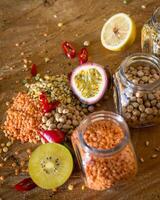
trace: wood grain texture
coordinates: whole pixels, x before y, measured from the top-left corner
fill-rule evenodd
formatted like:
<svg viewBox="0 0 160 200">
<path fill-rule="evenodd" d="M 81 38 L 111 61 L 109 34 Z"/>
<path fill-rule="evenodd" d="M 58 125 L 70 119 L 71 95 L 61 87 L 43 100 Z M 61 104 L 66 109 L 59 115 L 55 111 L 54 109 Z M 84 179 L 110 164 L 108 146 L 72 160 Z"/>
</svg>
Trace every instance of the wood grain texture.
<svg viewBox="0 0 160 200">
<path fill-rule="evenodd" d="M 0 0 L 0 77 L 4 75 L 4 79 L 0 81 L 0 117 L 1 123 L 5 116 L 6 105 L 5 102 L 11 100 L 11 97 L 23 88 L 21 82 L 30 72 L 22 72 L 23 64 L 22 59 L 26 57 L 38 65 L 38 69 L 40 73 L 45 73 L 48 69 L 53 74 L 67 73 L 78 64 L 76 59 L 71 61 L 64 57 L 60 44 L 65 40 L 73 42 L 78 50 L 86 39 L 92 42 L 88 48 L 90 57 L 89 60 L 104 65 L 109 65 L 113 72 L 119 65 L 126 56 L 134 52 L 140 52 L 140 31 L 143 24 L 151 15 L 154 9 L 160 5 L 160 0 L 131 0 L 128 5 L 124 5 L 122 0 L 99 0 L 48 0 L 49 4 L 41 0 Z M 156 159 L 151 159 L 151 156 L 154 152 L 154 147 L 160 146 L 160 126 L 149 128 L 131 130 L 132 139 L 136 152 L 138 158 L 143 157 L 145 161 L 143 164 L 138 162 L 139 171 L 135 179 L 124 186 L 120 186 L 110 191 L 98 192 L 87 189 L 83 191 L 81 189 L 83 182 L 78 171 L 73 173 L 72 177 L 64 186 L 60 188 L 56 194 L 51 191 L 46 191 L 39 188 L 26 193 L 19 193 L 12 189 L 12 186 L 24 177 L 23 175 L 17 177 L 14 175 L 13 170 L 8 168 L 8 164 L 0 169 L 0 175 L 7 176 L 6 180 L 0 187 L 0 197 L 5 200 L 46 200 L 50 199 L 59 200 L 105 200 L 160 200 L 160 152 Z M 138 29 L 136 41 L 126 52 L 110 52 L 103 48 L 100 41 L 100 32 L 105 20 L 117 12 L 124 12 L 132 16 L 136 23 Z M 34 145 L 27 144 L 23 145 L 17 142 L 11 148 L 10 154 L 14 153 L 18 148 L 21 151 L 19 157 L 26 157 L 24 150 L 30 146 L 34 148 Z M 109 101 L 103 100 L 103 108 L 109 110 L 113 110 L 113 101 L 111 97 Z M 75 185 L 73 191 L 68 191 L 67 186 L 70 182 Z M 50 60 L 49 63 L 45 63 L 44 58 L 49 56 Z M 144 145 L 146 140 L 150 141 L 149 148 Z M 3 132 L 0 136 L 0 142 L 4 141 Z M 60 22 L 64 23 L 62 27 L 56 26 Z M 142 9 L 140 5 L 146 5 L 146 9 Z M 15 47 L 15 43 L 19 43 L 20 47 Z M 9 68 L 15 65 L 13 71 Z M 24 52 L 24 56 L 21 56 L 21 52 Z M 16 83 L 17 79 L 21 83 Z M 45 32 L 48 36 L 44 37 Z M 53 17 L 57 14 L 57 18 Z"/>
</svg>

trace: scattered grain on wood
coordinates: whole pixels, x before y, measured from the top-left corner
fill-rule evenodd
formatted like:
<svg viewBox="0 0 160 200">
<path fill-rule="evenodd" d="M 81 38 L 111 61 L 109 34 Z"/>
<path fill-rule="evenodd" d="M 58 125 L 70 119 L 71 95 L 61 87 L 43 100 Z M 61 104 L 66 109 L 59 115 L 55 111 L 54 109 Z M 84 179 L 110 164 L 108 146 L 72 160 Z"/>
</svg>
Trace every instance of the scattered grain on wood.
<svg viewBox="0 0 160 200">
<path fill-rule="evenodd" d="M 4 164 L 2 163 L 0 163 L 0 168 L 4 166 Z"/>
<path fill-rule="evenodd" d="M 85 189 L 85 185 L 82 185 L 81 189 L 84 190 Z"/>
<path fill-rule="evenodd" d="M 27 149 L 26 151 L 29 155 L 30 154 L 32 153 L 31 149 Z"/>
<path fill-rule="evenodd" d="M 69 191 L 73 190 L 74 186 L 71 184 L 68 185 L 68 190 L 71 190 Z"/>
<path fill-rule="evenodd" d="M 19 174 L 19 169 L 15 169 L 15 175 L 18 176 Z"/>
<path fill-rule="evenodd" d="M 4 147 L 5 145 L 5 143 L 1 143 L 1 147 Z"/>
<path fill-rule="evenodd" d="M 15 151 L 15 155 L 18 155 L 20 153 L 17 151 Z"/>
<path fill-rule="evenodd" d="M 90 42 L 86 40 L 87 41 L 84 41 L 83 45 L 85 46 L 89 46 L 90 44 Z"/>
<path fill-rule="evenodd" d="M 4 181 L 4 176 L 0 176 L 0 180 L 3 181 Z"/>
<path fill-rule="evenodd" d="M 158 157 L 158 155 L 156 154 L 154 154 L 150 157 L 153 159 Z"/>
<path fill-rule="evenodd" d="M 146 9 L 146 5 L 141 5 L 142 10 L 143 9 Z"/>
<path fill-rule="evenodd" d="M 12 167 L 16 167 L 16 163 L 14 163 L 16 162 L 12 163 L 11 167 L 12 165 Z"/>
<path fill-rule="evenodd" d="M 15 46 L 18 47 L 19 45 L 19 43 L 16 43 Z"/>
<path fill-rule="evenodd" d="M 159 147 L 155 147 L 155 150 L 158 152 L 160 152 L 160 145 Z"/>
<path fill-rule="evenodd" d="M 62 27 L 63 25 L 62 21 L 61 23 L 60 21 L 58 24 L 58 27 Z"/>
<path fill-rule="evenodd" d="M 148 142 L 150 141 L 145 141 L 145 146 L 148 147 L 150 143 Z"/>
<path fill-rule="evenodd" d="M 144 158 L 141 157 L 140 160 L 141 163 L 144 163 Z"/>
</svg>

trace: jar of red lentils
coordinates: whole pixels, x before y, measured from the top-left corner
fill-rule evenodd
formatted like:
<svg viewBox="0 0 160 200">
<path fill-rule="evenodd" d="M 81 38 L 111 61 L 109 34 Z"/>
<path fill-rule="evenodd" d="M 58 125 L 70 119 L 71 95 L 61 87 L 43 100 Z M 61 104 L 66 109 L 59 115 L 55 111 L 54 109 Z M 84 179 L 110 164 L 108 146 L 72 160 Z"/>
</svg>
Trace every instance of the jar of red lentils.
<svg viewBox="0 0 160 200">
<path fill-rule="evenodd" d="M 118 69 L 114 75 L 114 99 L 117 110 L 118 113 L 124 117 L 129 126 L 134 127 L 132 128 L 146 127 L 155 125 L 160 124 L 160 59 L 153 55 L 141 53 L 137 53 L 129 56 L 123 61 Z"/>
<path fill-rule="evenodd" d="M 132 178 L 136 175 L 137 171 L 137 165 L 135 153 L 130 139 L 130 135 L 128 127 L 126 123 L 123 118 L 119 115 L 111 112 L 105 111 L 101 111 L 99 112 L 95 112 L 86 117 L 80 124 L 78 128 L 74 131 L 71 138 L 72 142 L 79 165 L 83 173 L 84 179 L 87 187 L 91 189 L 98 190 L 103 190 L 108 189 L 116 185 Z"/>
</svg>

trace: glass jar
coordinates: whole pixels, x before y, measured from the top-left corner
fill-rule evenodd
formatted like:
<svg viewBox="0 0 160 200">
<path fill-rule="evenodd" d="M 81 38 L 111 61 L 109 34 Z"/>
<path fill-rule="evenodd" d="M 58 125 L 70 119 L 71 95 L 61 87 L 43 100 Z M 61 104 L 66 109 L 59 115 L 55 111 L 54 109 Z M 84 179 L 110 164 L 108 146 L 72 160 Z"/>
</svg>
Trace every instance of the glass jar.
<svg viewBox="0 0 160 200">
<path fill-rule="evenodd" d="M 152 16 L 144 25 L 142 29 L 141 38 L 141 43 L 142 51 L 146 53 L 150 53 L 154 54 L 158 56 L 160 56 L 160 7 L 158 7 L 155 11 Z"/>
<path fill-rule="evenodd" d="M 86 117 L 80 124 L 78 128 L 73 132 L 71 139 L 79 165 L 83 174 L 84 179 L 87 187 L 91 189 L 98 190 L 103 190 L 108 189 L 120 183 L 124 183 L 124 181 L 130 179 L 136 175 L 137 171 L 137 165 L 135 153 L 131 143 L 129 130 L 127 125 L 123 118 L 119 115 L 115 113 L 106 111 L 98 111 L 100 112 L 95 112 Z M 93 123 L 102 122 L 102 120 L 105 122 L 112 122 L 116 124 L 123 132 L 123 136 L 120 141 L 120 142 L 111 148 L 106 149 L 102 149 L 96 148 L 86 142 L 85 138 L 85 134 L 87 130 Z M 108 132 L 104 132 L 104 136 L 107 141 L 110 139 L 116 140 L 116 133 L 114 138 L 110 138 Z M 99 134 L 100 134 L 100 130 L 96 124 L 96 129 L 93 130 Z M 90 135 L 94 137 L 94 133 L 92 131 Z M 111 127 L 111 131 L 114 129 Z M 95 139 L 97 143 L 99 141 Z"/>
<path fill-rule="evenodd" d="M 121 64 L 119 68 L 113 76 L 114 82 L 114 100 L 116 107 L 117 112 L 125 118 L 129 126 L 134 127 L 132 128 L 145 127 L 152 126 L 160 123 L 160 60 L 155 56 L 147 54 L 142 53 L 138 53 L 130 56 L 125 59 Z"/>
</svg>

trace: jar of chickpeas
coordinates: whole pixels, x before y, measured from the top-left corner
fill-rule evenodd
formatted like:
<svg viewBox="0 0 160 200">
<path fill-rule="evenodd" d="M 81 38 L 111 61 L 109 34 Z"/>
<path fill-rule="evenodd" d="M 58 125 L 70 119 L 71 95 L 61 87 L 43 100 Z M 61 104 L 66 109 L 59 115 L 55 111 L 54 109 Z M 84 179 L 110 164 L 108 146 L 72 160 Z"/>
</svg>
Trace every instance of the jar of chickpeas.
<svg viewBox="0 0 160 200">
<path fill-rule="evenodd" d="M 160 124 L 160 60 L 155 56 L 148 54 L 141 53 L 137 53 L 130 56 L 125 59 L 121 64 L 119 68 L 114 75 L 114 99 L 117 111 L 120 114 L 124 117 L 129 125 L 134 128 L 143 127 L 154 126 L 152 125 Z"/>
<path fill-rule="evenodd" d="M 98 111 L 100 112 L 95 112 L 86 117 L 80 124 L 78 128 L 74 131 L 71 138 L 72 142 L 79 165 L 83 173 L 83 176 L 87 187 L 91 189 L 98 190 L 105 190 L 117 185 L 120 183 L 125 183 L 125 181 L 129 180 L 135 176 L 137 172 L 137 166 L 136 157 L 131 143 L 129 130 L 127 125 L 122 116 L 112 112 L 102 111 Z"/>
</svg>

